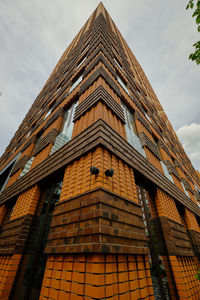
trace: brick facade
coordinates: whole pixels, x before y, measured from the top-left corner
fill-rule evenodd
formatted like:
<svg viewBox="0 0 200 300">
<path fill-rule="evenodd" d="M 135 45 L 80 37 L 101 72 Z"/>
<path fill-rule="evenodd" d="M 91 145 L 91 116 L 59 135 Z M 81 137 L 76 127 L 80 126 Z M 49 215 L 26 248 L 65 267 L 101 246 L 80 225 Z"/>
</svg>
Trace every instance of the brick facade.
<svg viewBox="0 0 200 300">
<path fill-rule="evenodd" d="M 101 2 L 64 53 L 0 159 L 0 177 L 1 181 L 0 208 L 0 299 L 28 299 L 32 300 L 59 299 L 156 299 L 200 299 L 200 282 L 194 277 L 199 269 L 200 247 L 200 175 L 193 168 L 142 69 Z"/>
</svg>

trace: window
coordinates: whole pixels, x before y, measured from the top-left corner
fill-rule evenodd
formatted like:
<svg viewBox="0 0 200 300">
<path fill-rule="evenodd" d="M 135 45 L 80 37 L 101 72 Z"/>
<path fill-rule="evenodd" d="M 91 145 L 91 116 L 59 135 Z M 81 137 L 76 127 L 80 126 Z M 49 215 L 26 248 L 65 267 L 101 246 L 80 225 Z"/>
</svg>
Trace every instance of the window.
<svg viewBox="0 0 200 300">
<path fill-rule="evenodd" d="M 79 63 L 77 67 L 78 70 L 80 67 L 85 61 L 87 57 L 85 56 Z"/>
<path fill-rule="evenodd" d="M 183 183 L 181 181 L 181 184 L 186 195 L 190 198 L 189 194 L 186 189 Z"/>
<path fill-rule="evenodd" d="M 146 158 L 145 152 L 141 145 L 140 140 L 136 134 L 135 132 L 136 132 L 134 120 L 133 115 L 129 108 L 123 103 L 122 102 L 122 106 L 124 111 L 126 123 L 125 126 L 126 133 L 128 142 L 142 155 Z"/>
<path fill-rule="evenodd" d="M 44 118 L 44 120 L 51 114 L 52 108 L 47 112 L 47 113 Z"/>
<path fill-rule="evenodd" d="M 114 58 L 114 61 L 119 68 L 119 69 L 123 69 L 122 68 L 121 64 L 117 61 L 118 60 Z"/>
<path fill-rule="evenodd" d="M 73 121 L 75 109 L 78 104 L 78 100 L 77 102 L 72 104 L 65 112 L 64 114 L 62 128 L 60 133 L 57 137 L 53 146 L 51 150 L 50 155 L 52 154 L 59 149 L 68 142 L 71 138 L 74 124 Z"/>
<path fill-rule="evenodd" d="M 78 76 L 78 79 L 74 82 L 70 88 L 69 93 L 70 93 L 77 87 L 75 86 L 79 86 L 78 85 L 82 80 L 82 74 L 79 78 Z"/>
<path fill-rule="evenodd" d="M 30 136 L 31 132 L 29 132 L 26 137 L 27 140 L 29 136 Z"/>
<path fill-rule="evenodd" d="M 26 163 L 22 171 L 19 176 L 19 178 L 20 178 L 30 171 L 30 169 L 34 159 L 34 156 L 32 156 Z M 41 130 L 37 135 L 36 137 L 36 141 L 35 145 L 34 149 L 40 140 L 41 140 L 43 133 Z"/>
<path fill-rule="evenodd" d="M 148 115 L 146 111 L 145 112 L 145 116 L 147 120 L 151 123 L 151 120 Z"/>
<path fill-rule="evenodd" d="M 7 184 L 10 177 L 10 175 L 14 166 L 21 154 L 20 152 L 19 154 L 8 163 L 6 167 L 5 166 L 1 172 L 0 170 L 0 192 L 2 192 L 5 188 Z"/>
<path fill-rule="evenodd" d="M 19 176 L 19 178 L 20 178 L 26 174 L 27 173 L 28 173 L 31 167 L 34 157 L 31 157 L 27 162 L 24 167 L 22 171 Z"/>
<path fill-rule="evenodd" d="M 173 181 L 173 180 L 170 174 L 169 173 L 167 168 L 165 164 L 161 161 L 161 164 L 165 175 L 172 183 Z"/>
<path fill-rule="evenodd" d="M 117 77 L 117 79 L 119 83 L 129 96 L 130 96 L 130 93 L 127 88 L 125 83 L 122 81 L 120 77 Z"/>
</svg>

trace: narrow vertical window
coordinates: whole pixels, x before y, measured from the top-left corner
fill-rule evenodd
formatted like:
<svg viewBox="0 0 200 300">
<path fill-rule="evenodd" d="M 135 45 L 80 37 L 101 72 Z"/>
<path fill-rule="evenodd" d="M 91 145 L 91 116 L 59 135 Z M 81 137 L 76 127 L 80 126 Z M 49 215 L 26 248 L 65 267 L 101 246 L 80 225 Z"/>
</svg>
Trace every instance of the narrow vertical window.
<svg viewBox="0 0 200 300">
<path fill-rule="evenodd" d="M 78 63 L 77 68 L 78 70 L 85 61 L 87 57 L 86 56 Z"/>
<path fill-rule="evenodd" d="M 81 76 L 77 78 L 77 79 L 72 85 L 70 88 L 69 93 L 70 93 L 77 87 L 75 86 L 79 86 L 78 85 L 82 80 L 82 74 Z"/>
<path fill-rule="evenodd" d="M 161 164 L 165 175 L 170 181 L 174 183 L 172 178 L 168 171 L 168 170 L 165 164 L 161 161 Z"/>
<path fill-rule="evenodd" d="M 124 111 L 126 123 L 125 126 L 126 133 L 128 142 L 142 155 L 146 158 L 145 152 L 141 145 L 140 140 L 137 135 L 134 121 L 133 115 L 129 108 L 123 103 L 122 102 L 122 106 Z"/>
<path fill-rule="evenodd" d="M 127 88 L 126 85 L 123 80 L 119 77 L 117 77 L 117 79 L 119 83 L 129 96 L 130 96 L 130 93 Z"/>
<path fill-rule="evenodd" d="M 78 100 L 77 102 L 72 104 L 68 109 L 67 108 L 64 114 L 63 121 L 63 122 L 60 133 L 57 137 L 53 146 L 51 150 L 50 155 L 52 154 L 59 149 L 71 139 L 73 128 L 74 125 L 73 120 L 75 109 L 78 103 Z"/>
</svg>

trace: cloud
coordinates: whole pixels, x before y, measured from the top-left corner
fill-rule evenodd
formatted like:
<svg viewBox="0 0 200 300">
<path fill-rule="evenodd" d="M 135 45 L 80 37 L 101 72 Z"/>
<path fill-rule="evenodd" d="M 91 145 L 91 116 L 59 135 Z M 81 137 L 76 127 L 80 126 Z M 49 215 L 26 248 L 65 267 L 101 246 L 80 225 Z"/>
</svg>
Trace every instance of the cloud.
<svg viewBox="0 0 200 300">
<path fill-rule="evenodd" d="M 195 123 L 191 123 L 193 124 L 183 126 L 176 131 L 177 134 L 186 152 L 190 158 L 193 164 L 196 168 L 196 169 L 200 170 L 200 124 Z"/>
</svg>

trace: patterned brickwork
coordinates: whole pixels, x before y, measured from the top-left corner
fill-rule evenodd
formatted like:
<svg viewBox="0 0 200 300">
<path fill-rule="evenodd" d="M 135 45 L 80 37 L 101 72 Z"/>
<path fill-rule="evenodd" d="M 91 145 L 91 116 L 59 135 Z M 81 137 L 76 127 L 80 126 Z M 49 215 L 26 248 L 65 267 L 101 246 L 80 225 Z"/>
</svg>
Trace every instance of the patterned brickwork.
<svg viewBox="0 0 200 300">
<path fill-rule="evenodd" d="M 102 77 L 100 77 L 83 93 L 81 95 L 79 99 L 79 103 L 83 102 L 86 98 L 100 86 L 102 86 L 109 94 L 118 104 L 122 104 L 121 103 L 120 99 L 115 92 L 106 82 Z"/>
<path fill-rule="evenodd" d="M 155 167 L 163 174 L 164 174 L 160 161 L 147 147 L 144 147 L 144 148 L 146 155 L 147 158 L 149 162 L 150 161 L 154 166 Z"/>
<path fill-rule="evenodd" d="M 186 208 L 185 209 L 185 213 L 184 218 L 186 223 L 189 230 L 194 230 L 198 232 L 200 232 L 200 228 L 197 222 L 195 215 L 190 211 Z"/>
<path fill-rule="evenodd" d="M 28 214 L 34 214 L 37 206 L 38 201 L 40 194 L 40 190 L 38 186 L 39 185 L 36 185 L 34 186 L 23 193 L 19 196 L 16 203 L 10 219 L 11 220 L 21 217 Z"/>
<path fill-rule="evenodd" d="M 54 300 L 59 299 L 84 299 L 118 299 L 122 300 L 131 299 L 154 299 L 151 279 L 150 274 L 149 264 L 146 256 L 122 255 L 115 255 L 109 254 L 103 255 L 99 254 L 87 255 L 84 254 L 80 255 L 55 255 L 49 256 L 46 267 L 40 298 L 40 300 L 50 299 Z"/>
<path fill-rule="evenodd" d="M 35 156 L 32 164 L 30 169 L 32 169 L 47 158 L 50 152 L 52 145 L 52 143 L 51 143 L 42 150 Z"/>
<path fill-rule="evenodd" d="M 186 299 L 195 300 L 199 300 L 200 281 L 196 279 L 195 275 L 197 272 L 198 266 L 196 262 L 195 258 L 191 257 L 171 256 L 170 259 L 175 279 L 180 300 Z"/>
<path fill-rule="evenodd" d="M 146 128 L 139 120 L 135 120 L 135 122 L 138 133 L 143 132 L 144 132 L 147 137 L 153 142 L 154 142 L 154 140 L 152 136 Z"/>
<path fill-rule="evenodd" d="M 23 169 L 20 169 L 12 175 L 9 180 L 6 186 L 7 187 L 8 187 L 14 183 L 18 178 L 22 170 Z"/>
<path fill-rule="evenodd" d="M 58 117 L 48 128 L 44 131 L 43 136 L 44 137 L 50 132 L 51 132 L 52 129 L 58 129 L 59 131 L 62 122 L 62 118 L 60 117 Z"/>
<path fill-rule="evenodd" d="M 98 187 L 103 187 L 115 193 L 128 199 L 131 199 L 138 203 L 134 175 L 132 169 L 127 165 L 113 155 L 112 155 L 105 149 L 101 148 L 97 148 L 94 152 L 91 152 L 87 155 L 83 157 L 71 164 L 66 168 L 64 177 L 62 190 L 60 200 L 61 201 L 74 196 L 81 193 L 92 190 Z M 97 167 L 100 171 L 97 176 L 91 175 L 90 170 L 91 165 Z M 108 177 L 105 175 L 105 171 L 112 168 L 114 171 L 113 177 Z"/>
<path fill-rule="evenodd" d="M 2 224 L 4 217 L 6 213 L 7 209 L 5 204 L 2 204 L 0 207 L 0 226 Z"/>
<path fill-rule="evenodd" d="M 159 217 L 165 216 L 166 217 L 172 220 L 181 224 L 181 221 L 179 213 L 175 204 L 174 199 L 167 194 L 165 192 L 158 188 L 156 194 L 155 200 L 158 213 Z"/>
<path fill-rule="evenodd" d="M 15 277 L 16 272 L 18 268 L 19 263 L 21 256 L 16 254 L 11 256 L 7 255 L 0 255 L 0 299 L 5 300 L 9 298 L 10 293 Z"/>
<path fill-rule="evenodd" d="M 98 102 L 96 106 L 95 106 L 78 120 L 76 121 L 74 126 L 73 137 L 74 137 L 84 130 L 99 119 L 102 119 L 108 124 L 116 131 L 125 139 L 126 139 L 125 127 L 115 114 L 114 114 L 107 108 L 105 104 Z"/>
<path fill-rule="evenodd" d="M 173 180 L 175 185 L 183 192 L 184 192 L 184 190 L 179 179 L 172 173 L 171 176 Z"/>
<path fill-rule="evenodd" d="M 30 156 L 35 146 L 35 144 L 31 143 L 33 144 L 29 144 L 31 145 L 27 147 L 22 153 L 20 158 L 21 158 L 26 155 Z"/>
</svg>

